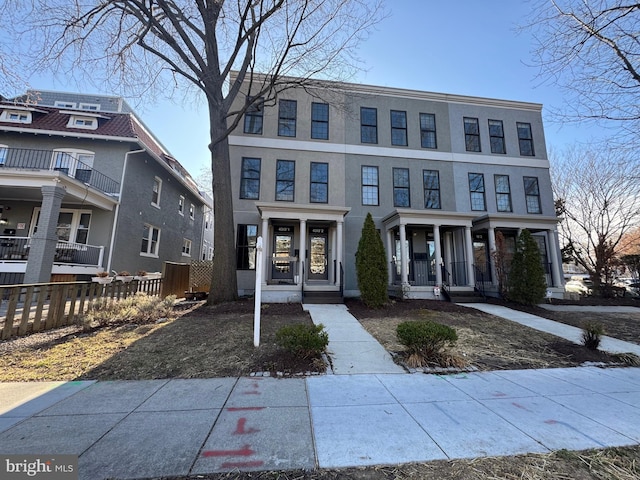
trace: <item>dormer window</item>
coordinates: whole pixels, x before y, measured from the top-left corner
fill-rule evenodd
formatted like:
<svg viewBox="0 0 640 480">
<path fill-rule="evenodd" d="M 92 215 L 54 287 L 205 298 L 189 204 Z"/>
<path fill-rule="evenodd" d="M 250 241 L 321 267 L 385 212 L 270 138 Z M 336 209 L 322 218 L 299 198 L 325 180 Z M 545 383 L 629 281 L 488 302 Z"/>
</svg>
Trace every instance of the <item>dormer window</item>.
<svg viewBox="0 0 640 480">
<path fill-rule="evenodd" d="M 59 108 L 70 109 L 74 109 L 76 108 L 76 104 L 77 103 L 73 102 L 55 101 L 54 106 Z"/>
<path fill-rule="evenodd" d="M 29 124 L 32 120 L 32 115 L 30 111 L 12 110 L 3 110 L 0 116 L 0 121 Z"/>
<path fill-rule="evenodd" d="M 76 115 L 71 115 L 67 124 L 67 128 L 73 128 L 94 130 L 97 129 L 98 123 L 97 119 L 95 118 Z"/>
<path fill-rule="evenodd" d="M 80 110 L 93 111 L 98 111 L 100 110 L 100 106 L 99 104 L 81 103 L 79 104 L 79 108 Z"/>
</svg>

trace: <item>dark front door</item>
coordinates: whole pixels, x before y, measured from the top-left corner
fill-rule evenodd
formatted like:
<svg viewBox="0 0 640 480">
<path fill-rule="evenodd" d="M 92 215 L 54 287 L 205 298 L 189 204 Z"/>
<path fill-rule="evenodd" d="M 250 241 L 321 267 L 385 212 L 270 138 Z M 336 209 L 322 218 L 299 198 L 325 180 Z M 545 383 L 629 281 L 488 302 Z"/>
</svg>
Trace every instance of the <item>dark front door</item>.
<svg viewBox="0 0 640 480">
<path fill-rule="evenodd" d="M 309 250 L 310 254 L 309 263 L 309 271 L 308 276 L 309 280 L 328 280 L 328 232 L 326 228 L 318 228 L 312 227 L 309 232 Z"/>
<path fill-rule="evenodd" d="M 293 228 L 284 226 L 274 226 L 274 239 L 272 269 L 272 279 L 287 280 L 293 280 L 293 275 L 292 249 L 293 247 Z"/>
</svg>

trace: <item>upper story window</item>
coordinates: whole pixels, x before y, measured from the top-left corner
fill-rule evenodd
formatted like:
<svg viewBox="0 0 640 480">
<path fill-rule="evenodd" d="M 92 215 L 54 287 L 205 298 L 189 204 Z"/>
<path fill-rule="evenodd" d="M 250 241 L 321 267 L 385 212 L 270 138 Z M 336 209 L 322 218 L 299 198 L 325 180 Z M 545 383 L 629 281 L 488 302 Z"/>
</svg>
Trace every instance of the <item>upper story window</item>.
<svg viewBox="0 0 640 480">
<path fill-rule="evenodd" d="M 92 130 L 96 130 L 98 126 L 98 119 L 93 117 L 87 117 L 75 115 L 71 115 L 67 124 L 67 128 L 75 128 Z"/>
<path fill-rule="evenodd" d="M 153 206 L 160 207 L 160 200 L 162 185 L 162 181 L 160 178 L 156 177 L 154 179 L 152 190 L 152 198 L 151 203 Z"/>
<path fill-rule="evenodd" d="M 496 194 L 497 212 L 511 212 L 512 208 L 509 175 L 494 175 L 495 187 Z"/>
<path fill-rule="evenodd" d="M 424 199 L 426 209 L 440 209 L 441 207 L 440 195 L 439 172 L 435 170 L 423 170 L 423 177 Z"/>
<path fill-rule="evenodd" d="M 69 109 L 76 109 L 76 103 L 74 102 L 58 101 L 54 101 L 54 106 L 58 108 Z"/>
<path fill-rule="evenodd" d="M 421 143 L 421 147 L 424 148 L 437 149 L 435 114 L 424 113 L 420 113 L 420 123 Z"/>
<path fill-rule="evenodd" d="M 379 186 L 378 167 L 374 166 L 362 166 L 361 172 L 362 176 L 362 205 L 379 205 Z"/>
<path fill-rule="evenodd" d="M 311 119 L 311 138 L 327 140 L 329 137 L 329 105 L 325 103 L 318 103 L 312 102 Z"/>
<path fill-rule="evenodd" d="M 180 215 L 184 215 L 184 213 L 185 197 L 181 195 L 179 196 L 178 207 L 178 211 Z"/>
<path fill-rule="evenodd" d="M 529 213 L 538 214 L 542 213 L 541 208 L 539 186 L 537 177 L 524 177 L 524 184 L 526 201 L 527 211 Z"/>
<path fill-rule="evenodd" d="M 260 185 L 261 159 L 257 158 L 243 158 L 242 163 L 240 194 L 240 199 L 251 199 L 255 200 L 259 199 Z"/>
<path fill-rule="evenodd" d="M 391 116 L 391 141 L 392 145 L 403 146 L 407 146 L 407 119 L 405 111 L 399 111 L 391 110 L 390 114 Z"/>
<path fill-rule="evenodd" d="M 94 111 L 98 111 L 100 110 L 100 106 L 99 104 L 85 103 L 80 103 L 79 105 L 79 109 L 81 110 Z"/>
<path fill-rule="evenodd" d="M 244 133 L 251 134 L 256 134 L 261 135 L 263 132 L 263 111 L 262 96 L 254 104 L 249 107 L 245 113 L 244 120 Z"/>
<path fill-rule="evenodd" d="M 279 100 L 279 110 L 278 133 L 279 136 L 296 137 L 297 102 L 294 100 Z"/>
<path fill-rule="evenodd" d="M 160 230 L 156 227 L 148 224 L 144 224 L 142 238 L 140 254 L 143 256 L 152 256 L 157 257 L 159 244 Z"/>
<path fill-rule="evenodd" d="M 477 118 L 464 117 L 464 123 L 465 143 L 466 151 L 477 152 L 481 152 L 480 136 L 479 131 L 479 123 Z"/>
<path fill-rule="evenodd" d="M 212 215 L 211 211 L 207 208 L 206 212 L 204 216 L 205 222 L 205 229 L 209 230 L 210 229 L 212 228 Z"/>
<path fill-rule="evenodd" d="M 478 211 L 486 211 L 485 191 L 484 176 L 485 175 L 477 173 L 468 173 L 470 196 L 471 206 L 471 210 Z"/>
<path fill-rule="evenodd" d="M 182 256 L 191 256 L 192 245 L 192 241 L 190 239 L 184 238 L 183 239 L 182 252 Z"/>
<path fill-rule="evenodd" d="M 399 207 L 410 207 L 410 191 L 409 168 L 393 168 L 393 190 L 394 206 Z"/>
<path fill-rule="evenodd" d="M 83 182 L 89 183 L 91 176 L 95 156 L 94 152 L 77 149 L 66 148 L 62 149 L 55 149 L 53 152 L 51 169 L 60 171 Z"/>
<path fill-rule="evenodd" d="M 0 166 L 4 166 L 6 163 L 7 158 L 8 154 L 8 146 L 6 145 L 0 144 Z"/>
<path fill-rule="evenodd" d="M 0 121 L 16 123 L 23 123 L 27 124 L 31 123 L 32 119 L 32 113 L 29 111 L 17 110 L 13 110 L 7 109 L 2 111 L 0 115 Z"/>
<path fill-rule="evenodd" d="M 493 120 L 489 119 L 488 122 L 490 139 L 490 143 L 491 153 L 498 154 L 505 154 L 506 152 L 504 135 L 503 124 L 502 120 Z"/>
<path fill-rule="evenodd" d="M 535 156 L 534 150 L 532 134 L 531 125 L 530 123 L 525 123 L 517 122 L 517 127 L 520 155 L 525 156 Z"/>
<path fill-rule="evenodd" d="M 376 144 L 378 143 L 377 128 L 377 109 L 375 108 L 361 107 L 360 111 L 361 115 L 361 143 L 369 143 Z"/>
<path fill-rule="evenodd" d="M 275 199 L 278 201 L 294 201 L 295 185 L 295 162 L 286 160 L 277 160 L 276 173 L 276 190 Z"/>
<path fill-rule="evenodd" d="M 195 205 L 192 203 L 191 202 L 189 209 L 189 218 L 192 220 L 194 220 L 195 216 Z"/>
<path fill-rule="evenodd" d="M 328 203 L 328 164 L 324 163 L 312 162 L 310 168 L 310 203 Z"/>
</svg>

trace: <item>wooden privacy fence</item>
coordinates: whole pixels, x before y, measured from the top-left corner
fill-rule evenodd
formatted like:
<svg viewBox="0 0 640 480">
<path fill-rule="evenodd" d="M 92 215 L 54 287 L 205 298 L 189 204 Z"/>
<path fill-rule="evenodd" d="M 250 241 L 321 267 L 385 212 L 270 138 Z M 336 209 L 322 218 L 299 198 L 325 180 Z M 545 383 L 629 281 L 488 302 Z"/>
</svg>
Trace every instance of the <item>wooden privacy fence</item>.
<svg viewBox="0 0 640 480">
<path fill-rule="evenodd" d="M 13 336 L 20 336 L 30 333 L 47 330 L 57 327 L 73 324 L 76 316 L 84 314 L 87 310 L 91 301 L 100 298 L 106 298 L 117 299 L 126 298 L 138 292 L 143 292 L 153 296 L 160 296 L 163 280 L 160 278 L 147 280 L 134 280 L 128 283 L 120 282 L 114 282 L 107 284 L 102 284 L 90 282 L 74 282 L 31 284 L 22 285 L 0 286 L 0 339 L 7 339 Z"/>
</svg>

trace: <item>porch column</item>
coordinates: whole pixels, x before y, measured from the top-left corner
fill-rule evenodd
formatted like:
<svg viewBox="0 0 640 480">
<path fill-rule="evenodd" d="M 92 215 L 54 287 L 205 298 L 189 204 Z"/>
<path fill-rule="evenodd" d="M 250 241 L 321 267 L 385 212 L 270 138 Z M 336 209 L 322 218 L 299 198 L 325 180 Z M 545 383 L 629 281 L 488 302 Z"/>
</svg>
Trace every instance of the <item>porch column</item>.
<svg viewBox="0 0 640 480">
<path fill-rule="evenodd" d="M 435 249 L 434 253 L 436 261 L 435 275 L 436 277 L 436 285 L 443 286 L 442 267 L 442 253 L 440 231 L 440 225 L 433 225 L 434 241 L 434 245 Z"/>
<path fill-rule="evenodd" d="M 394 265 L 392 264 L 393 260 L 394 246 L 394 237 L 393 230 L 386 230 L 386 240 L 387 246 L 386 253 L 388 270 L 388 274 L 389 284 L 392 285 L 394 284 L 395 276 Z"/>
<path fill-rule="evenodd" d="M 301 218 L 300 223 L 300 228 L 299 261 L 299 277 L 301 286 L 304 282 L 305 274 L 306 252 L 306 220 Z"/>
<path fill-rule="evenodd" d="M 41 210 L 37 230 L 32 236 L 30 242 L 30 246 L 24 279 L 24 283 L 28 284 L 35 283 L 49 283 L 51 280 L 51 273 L 58 241 L 56 231 L 62 199 L 67 191 L 63 188 L 55 185 L 53 186 L 41 186 L 42 198 Z"/>
<path fill-rule="evenodd" d="M 336 240 L 336 249 L 335 253 L 336 261 L 336 270 L 337 268 L 336 277 L 336 287 L 341 285 L 340 273 L 340 269 L 342 265 L 343 259 L 343 220 L 337 221 Z"/>
<path fill-rule="evenodd" d="M 263 218 L 262 220 L 261 235 L 263 239 L 263 270 L 264 268 L 262 282 L 266 286 L 269 275 L 272 264 L 271 257 L 269 254 L 270 250 L 271 241 L 269 237 L 269 218 Z"/>
<path fill-rule="evenodd" d="M 474 264 L 473 266 L 474 259 L 473 254 L 473 243 L 471 231 L 471 227 L 466 225 L 465 230 L 465 250 L 467 273 L 467 286 L 475 286 Z"/>
<path fill-rule="evenodd" d="M 554 230 L 547 230 L 547 240 L 552 268 L 551 267 L 552 282 L 552 286 L 558 287 L 562 286 L 562 276 L 560 272 L 561 266 L 558 257 L 557 247 L 558 247 L 557 239 Z"/>
<path fill-rule="evenodd" d="M 493 259 L 493 254 L 496 250 L 495 230 L 492 226 L 488 228 L 489 257 L 489 261 L 491 272 L 492 284 L 497 284 L 497 273 L 495 267 L 495 263 Z"/>
<path fill-rule="evenodd" d="M 400 247 L 401 257 L 401 284 L 404 285 L 408 284 L 408 253 L 406 250 L 406 225 L 401 223 L 399 227 L 400 239 L 401 249 Z"/>
</svg>

